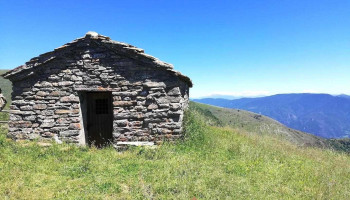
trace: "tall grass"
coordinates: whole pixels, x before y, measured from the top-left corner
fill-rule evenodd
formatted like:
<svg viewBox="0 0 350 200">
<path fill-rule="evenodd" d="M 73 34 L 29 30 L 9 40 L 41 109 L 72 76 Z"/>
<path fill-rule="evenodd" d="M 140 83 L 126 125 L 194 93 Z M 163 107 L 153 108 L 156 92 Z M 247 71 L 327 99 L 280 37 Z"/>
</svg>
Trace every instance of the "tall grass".
<svg viewBox="0 0 350 200">
<path fill-rule="evenodd" d="M 284 141 L 266 136 L 249 135 L 239 131 L 228 128 L 210 126 L 203 115 L 191 109 L 186 115 L 185 122 L 185 139 L 174 144 L 165 143 L 157 149 L 142 148 L 132 148 L 124 152 L 117 152 L 112 148 L 99 149 L 73 146 L 65 144 L 61 145 L 54 145 L 44 148 L 32 143 L 19 144 L 6 139 L 4 129 L 0 130 L 0 196 L 6 199 L 156 199 L 225 199 L 350 199 L 350 159 L 347 155 L 332 151 L 308 148 L 300 148 Z"/>
</svg>

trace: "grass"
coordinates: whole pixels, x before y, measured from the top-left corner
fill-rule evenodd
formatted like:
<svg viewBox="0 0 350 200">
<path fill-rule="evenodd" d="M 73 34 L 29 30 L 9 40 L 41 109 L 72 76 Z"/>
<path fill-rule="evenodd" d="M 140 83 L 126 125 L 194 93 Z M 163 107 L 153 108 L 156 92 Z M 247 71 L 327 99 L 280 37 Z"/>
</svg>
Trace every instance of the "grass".
<svg viewBox="0 0 350 200">
<path fill-rule="evenodd" d="M 310 134 L 295 130 L 287 127 L 277 121 L 265 116 L 251 112 L 243 110 L 232 109 L 222 108 L 199 103 L 191 102 L 191 106 L 195 109 L 200 112 L 207 117 L 216 118 L 211 122 L 218 121 L 217 125 L 228 126 L 234 129 L 238 129 L 240 131 L 244 131 L 248 134 L 271 135 L 274 137 L 278 137 L 280 138 L 301 146 L 309 146 L 325 148 L 330 148 L 331 146 L 327 140 L 323 138 Z M 211 113 L 209 115 L 205 113 Z"/>
<path fill-rule="evenodd" d="M 244 132 L 247 134 L 269 135 L 279 139 L 286 140 L 290 142 L 299 146 L 307 146 L 332 149 L 339 151 L 345 152 L 350 154 L 350 139 L 346 138 L 342 139 L 327 139 L 323 138 L 307 133 L 289 128 L 278 122 L 268 117 L 255 113 L 243 110 L 231 109 L 218 107 L 194 102 L 190 102 L 191 107 L 202 115 L 206 119 L 207 124 L 217 126 L 227 126 L 237 130 L 239 132 Z"/>
<path fill-rule="evenodd" d="M 0 195 L 6 199 L 190 199 L 194 198 L 199 199 L 350 199 L 350 156 L 336 151 L 313 148 L 301 148 L 286 141 L 267 135 L 261 135 L 247 134 L 243 131 L 226 127 L 213 126 L 213 118 L 198 111 L 191 106 L 185 117 L 185 140 L 174 144 L 165 143 L 157 149 L 141 148 L 133 148 L 121 153 L 116 151 L 112 148 L 99 149 L 73 146 L 68 144 L 54 145 L 44 148 L 32 142 L 21 144 L 8 140 L 5 136 L 6 130 L 2 128 L 0 136 Z"/>
</svg>

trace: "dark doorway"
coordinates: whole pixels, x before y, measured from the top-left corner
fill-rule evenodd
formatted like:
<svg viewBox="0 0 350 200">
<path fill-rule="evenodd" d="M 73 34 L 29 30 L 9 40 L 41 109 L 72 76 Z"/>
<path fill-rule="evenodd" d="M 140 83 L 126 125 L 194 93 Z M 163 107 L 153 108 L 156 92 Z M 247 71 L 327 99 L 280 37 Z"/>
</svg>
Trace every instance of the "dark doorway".
<svg viewBox="0 0 350 200">
<path fill-rule="evenodd" d="M 107 145 L 112 141 L 113 122 L 112 96 L 111 92 L 88 92 L 87 95 L 87 141 L 90 146 L 94 145 L 97 147 L 102 147 Z"/>
</svg>

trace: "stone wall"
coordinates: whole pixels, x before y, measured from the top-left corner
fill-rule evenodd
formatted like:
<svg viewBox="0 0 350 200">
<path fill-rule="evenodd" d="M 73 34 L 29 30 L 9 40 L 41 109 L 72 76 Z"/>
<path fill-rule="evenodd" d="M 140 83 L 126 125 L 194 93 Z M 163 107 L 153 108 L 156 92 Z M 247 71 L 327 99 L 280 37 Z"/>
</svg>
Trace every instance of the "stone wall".
<svg viewBox="0 0 350 200">
<path fill-rule="evenodd" d="M 9 128 L 9 136 L 16 140 L 25 139 L 32 139 L 64 141 L 75 143 L 85 144 L 85 131 L 81 111 L 81 102 L 84 97 L 84 93 L 90 91 L 112 91 L 114 116 L 113 129 L 113 144 L 122 141 L 153 141 L 158 142 L 164 139 L 174 140 L 181 137 L 182 125 L 184 110 L 188 105 L 189 85 L 172 71 L 163 69 L 141 61 L 132 56 L 128 56 L 124 53 L 119 53 L 103 46 L 94 43 L 89 40 L 83 40 L 67 51 L 50 54 L 40 66 L 31 67 L 13 75 L 9 78 L 13 83 L 13 89 Z"/>
</svg>

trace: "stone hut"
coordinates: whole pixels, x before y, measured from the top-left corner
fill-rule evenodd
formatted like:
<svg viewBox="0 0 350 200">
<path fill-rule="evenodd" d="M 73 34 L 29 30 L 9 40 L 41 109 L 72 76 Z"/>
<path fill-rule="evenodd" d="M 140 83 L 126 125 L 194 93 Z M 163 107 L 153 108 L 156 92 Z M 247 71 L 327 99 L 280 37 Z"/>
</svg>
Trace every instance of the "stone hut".
<svg viewBox="0 0 350 200">
<path fill-rule="evenodd" d="M 128 144 L 156 144 L 164 140 L 174 140 L 181 137 L 183 116 L 189 100 L 189 89 L 193 85 L 189 78 L 174 70 L 172 65 L 161 61 L 156 58 L 144 53 L 144 51 L 131 45 L 112 40 L 108 37 L 100 35 L 95 32 L 88 32 L 84 37 L 79 38 L 52 51 L 33 58 L 25 64 L 14 69 L 2 75 L 13 82 L 12 102 L 10 108 L 9 137 L 18 140 L 34 139 L 63 141 L 73 143 L 101 146 L 111 143 L 116 147 Z"/>
</svg>

